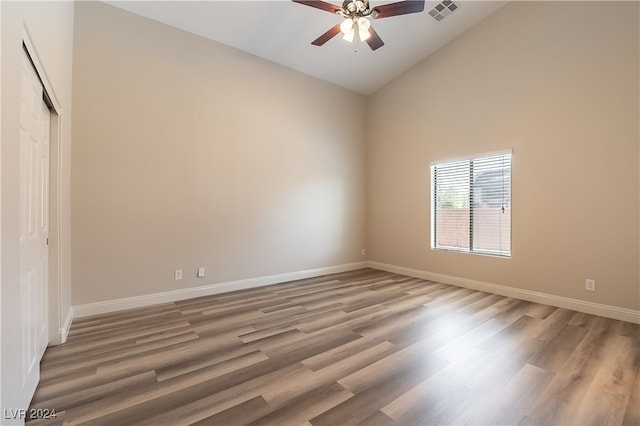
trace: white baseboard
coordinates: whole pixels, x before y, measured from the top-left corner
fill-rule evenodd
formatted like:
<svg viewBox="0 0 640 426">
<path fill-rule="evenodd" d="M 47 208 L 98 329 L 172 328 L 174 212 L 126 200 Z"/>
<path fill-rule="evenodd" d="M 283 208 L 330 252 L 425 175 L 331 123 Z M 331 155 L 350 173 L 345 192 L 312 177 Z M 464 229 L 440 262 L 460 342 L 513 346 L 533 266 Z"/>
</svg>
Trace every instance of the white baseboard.
<svg viewBox="0 0 640 426">
<path fill-rule="evenodd" d="M 413 277 L 491 293 L 514 298 L 558 307 L 619 320 L 640 324 L 640 311 L 526 290 L 490 283 L 393 265 L 372 261 L 363 261 L 354 263 L 240 280 L 166 292 L 86 304 L 72 307 L 60 331 L 61 342 L 66 341 L 73 317 L 77 318 L 135 308 L 211 295 L 233 291 L 258 287 L 290 281 L 355 270 L 367 267 Z"/>
<path fill-rule="evenodd" d="M 640 311 L 602 304 L 590 302 L 511 287 L 452 276 L 403 267 L 367 260 L 366 265 L 371 268 L 432 281 L 477 290 L 528 301 L 577 311 L 619 320 L 635 323 L 640 323 Z"/>
<path fill-rule="evenodd" d="M 252 288 L 285 282 L 360 269 L 368 266 L 365 261 L 294 272 L 233 281 L 172 291 L 99 302 L 74 306 L 72 310 L 73 318 L 77 318 L 135 308 L 177 301 L 239 290 Z"/>
<path fill-rule="evenodd" d="M 66 319 L 62 325 L 59 330 L 60 342 L 60 344 L 65 343 L 68 337 L 69 332 L 73 319 L 73 309 L 74 308 L 70 307 L 67 313 Z"/>
</svg>

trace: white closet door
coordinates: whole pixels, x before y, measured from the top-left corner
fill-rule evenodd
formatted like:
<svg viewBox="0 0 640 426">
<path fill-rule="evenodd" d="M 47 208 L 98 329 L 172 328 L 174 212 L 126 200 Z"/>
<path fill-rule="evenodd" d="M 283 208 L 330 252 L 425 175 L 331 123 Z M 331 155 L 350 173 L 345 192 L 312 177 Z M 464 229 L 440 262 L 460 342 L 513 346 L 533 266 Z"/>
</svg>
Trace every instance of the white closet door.
<svg viewBox="0 0 640 426">
<path fill-rule="evenodd" d="M 49 170 L 50 112 L 43 100 L 43 87 L 28 57 L 25 52 L 22 63 L 20 118 L 19 202 L 20 206 L 19 217 L 20 259 L 21 319 L 20 323 L 22 340 L 23 362 L 22 368 L 23 376 L 22 396 L 27 403 L 31 400 L 39 379 L 39 364 L 48 342 L 47 310 L 48 302 L 48 256 L 49 204 L 48 196 L 49 188 Z"/>
</svg>

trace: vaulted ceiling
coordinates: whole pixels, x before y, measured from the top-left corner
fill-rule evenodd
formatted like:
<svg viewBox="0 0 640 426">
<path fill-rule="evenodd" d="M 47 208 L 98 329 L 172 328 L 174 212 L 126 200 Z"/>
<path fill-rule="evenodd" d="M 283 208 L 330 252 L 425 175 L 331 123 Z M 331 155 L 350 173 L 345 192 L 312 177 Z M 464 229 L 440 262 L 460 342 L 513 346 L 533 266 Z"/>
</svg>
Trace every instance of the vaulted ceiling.
<svg viewBox="0 0 640 426">
<path fill-rule="evenodd" d="M 350 43 L 337 36 L 321 47 L 313 46 L 311 42 L 343 18 L 331 13 L 285 0 L 272 0 L 252 1 L 237 0 L 233 1 L 106 1 L 111 5 L 244 51 L 262 58 L 363 94 L 372 93 L 503 6 L 507 1 L 455 1 L 458 7 L 443 19 L 437 21 L 429 12 L 440 3 L 431 0 L 425 3 L 425 11 L 421 13 L 372 20 L 372 25 L 386 44 L 374 52 L 364 43 Z M 395 1 L 371 0 L 371 7 Z M 339 6 L 342 1 L 328 1 Z"/>
</svg>

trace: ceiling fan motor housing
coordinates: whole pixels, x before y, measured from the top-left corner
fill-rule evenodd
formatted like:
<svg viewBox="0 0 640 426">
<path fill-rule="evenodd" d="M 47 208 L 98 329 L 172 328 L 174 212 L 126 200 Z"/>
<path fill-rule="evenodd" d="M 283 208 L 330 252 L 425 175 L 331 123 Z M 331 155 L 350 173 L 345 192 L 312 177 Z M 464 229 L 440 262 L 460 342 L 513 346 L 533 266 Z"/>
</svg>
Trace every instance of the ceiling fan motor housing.
<svg viewBox="0 0 640 426">
<path fill-rule="evenodd" d="M 345 17 L 364 17 L 370 15 L 371 13 L 368 0 L 344 0 L 341 11 L 338 11 L 338 13 Z"/>
</svg>

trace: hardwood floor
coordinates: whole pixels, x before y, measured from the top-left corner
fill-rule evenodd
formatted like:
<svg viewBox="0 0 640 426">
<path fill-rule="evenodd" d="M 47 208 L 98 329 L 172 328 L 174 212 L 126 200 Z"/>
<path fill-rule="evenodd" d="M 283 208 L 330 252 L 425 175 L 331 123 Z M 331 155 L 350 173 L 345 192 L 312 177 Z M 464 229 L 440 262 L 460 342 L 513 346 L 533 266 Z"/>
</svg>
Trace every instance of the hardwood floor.
<svg viewBox="0 0 640 426">
<path fill-rule="evenodd" d="M 640 330 L 638 325 L 369 269 L 356 271 L 75 320 L 67 344 L 47 349 L 42 364 L 42 378 L 30 409 L 56 410 L 56 419 L 33 419 L 30 424 L 170 425 L 187 424 L 218 425 L 393 425 L 480 424 L 537 425 L 640 424 Z"/>
</svg>

